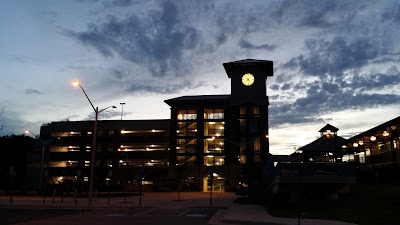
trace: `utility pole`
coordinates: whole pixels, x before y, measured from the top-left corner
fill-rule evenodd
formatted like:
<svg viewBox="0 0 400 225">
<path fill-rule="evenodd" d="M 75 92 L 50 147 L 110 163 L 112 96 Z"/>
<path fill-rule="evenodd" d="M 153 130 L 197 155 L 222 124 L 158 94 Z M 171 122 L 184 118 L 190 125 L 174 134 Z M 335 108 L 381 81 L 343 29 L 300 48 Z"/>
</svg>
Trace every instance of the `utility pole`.
<svg viewBox="0 0 400 225">
<path fill-rule="evenodd" d="M 122 108 L 121 117 L 121 121 L 123 118 L 123 106 L 126 104 L 124 103 L 120 103 L 120 104 Z"/>
</svg>

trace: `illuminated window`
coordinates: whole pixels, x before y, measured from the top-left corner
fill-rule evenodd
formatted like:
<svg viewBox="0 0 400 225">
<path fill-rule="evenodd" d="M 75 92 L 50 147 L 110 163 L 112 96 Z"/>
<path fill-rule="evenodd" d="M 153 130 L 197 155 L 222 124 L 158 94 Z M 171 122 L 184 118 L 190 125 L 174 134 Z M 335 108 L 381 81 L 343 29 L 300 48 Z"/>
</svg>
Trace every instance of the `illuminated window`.
<svg viewBox="0 0 400 225">
<path fill-rule="evenodd" d="M 240 115 L 246 115 L 246 107 L 245 106 L 241 106 L 240 109 Z"/>
<path fill-rule="evenodd" d="M 370 156 L 371 153 L 370 148 L 366 148 L 365 150 L 365 154 L 366 156 Z"/>
<path fill-rule="evenodd" d="M 255 152 L 260 152 L 261 148 L 260 142 L 260 138 L 259 137 L 255 137 L 253 140 L 254 153 Z"/>
<path fill-rule="evenodd" d="M 81 132 L 79 132 L 71 131 L 69 136 L 81 136 Z"/>
<path fill-rule="evenodd" d="M 239 159 L 241 165 L 242 164 L 246 164 L 246 155 L 241 155 Z"/>
<path fill-rule="evenodd" d="M 212 139 L 214 138 L 209 138 L 204 140 L 204 153 L 223 153 L 224 151 L 224 141 L 222 138 L 218 138 Z"/>
<path fill-rule="evenodd" d="M 195 165 L 196 163 L 196 156 L 177 156 L 177 164 L 180 165 Z"/>
<path fill-rule="evenodd" d="M 180 110 L 178 111 L 177 120 L 196 120 L 197 118 L 197 110 Z"/>
<path fill-rule="evenodd" d="M 222 109 L 205 109 L 204 112 L 204 119 L 224 119 L 224 110 Z"/>
<path fill-rule="evenodd" d="M 225 126 L 224 122 L 220 121 L 222 122 L 205 122 L 204 125 L 204 136 L 215 136 L 217 137 L 224 136 L 224 132 Z"/>
<path fill-rule="evenodd" d="M 259 117 L 260 116 L 259 107 L 260 106 L 253 106 L 252 109 L 252 115 L 255 117 Z"/>
<path fill-rule="evenodd" d="M 190 139 L 177 139 L 177 143 L 176 152 L 179 153 L 196 153 L 196 139 L 192 139 L 194 138 Z"/>
<path fill-rule="evenodd" d="M 144 130 L 121 130 L 121 135 L 128 136 L 132 136 L 149 135 L 156 135 L 158 133 L 165 133 L 165 130 L 151 129 L 146 129 Z"/>
<path fill-rule="evenodd" d="M 177 131 L 176 131 L 178 136 L 196 136 L 197 132 L 197 122 L 177 122 Z"/>
<path fill-rule="evenodd" d="M 203 157 L 204 159 L 204 165 L 207 166 L 220 166 L 224 165 L 224 156 L 218 156 L 208 155 Z"/>
</svg>

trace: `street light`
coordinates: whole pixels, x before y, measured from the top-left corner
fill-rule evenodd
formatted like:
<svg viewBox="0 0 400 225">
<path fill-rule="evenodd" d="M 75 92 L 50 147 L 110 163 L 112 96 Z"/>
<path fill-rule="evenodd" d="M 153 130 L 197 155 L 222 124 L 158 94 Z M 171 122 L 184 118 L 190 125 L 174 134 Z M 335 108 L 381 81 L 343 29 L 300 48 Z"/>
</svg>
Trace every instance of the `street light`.
<svg viewBox="0 0 400 225">
<path fill-rule="evenodd" d="M 109 106 L 101 110 L 97 109 L 99 108 L 94 106 L 79 81 L 76 80 L 71 83 L 74 84 L 72 85 L 81 87 L 81 88 L 89 102 L 95 112 L 95 118 L 93 136 L 93 141 L 91 158 L 90 169 L 89 192 L 88 205 L 92 207 L 92 197 L 93 189 L 94 177 L 95 159 L 95 155 L 97 148 L 96 144 L 97 144 L 96 140 L 97 136 L 98 115 L 101 112 L 111 107 L 114 108 L 118 108 L 115 106 Z"/>
<path fill-rule="evenodd" d="M 125 103 L 120 103 L 120 104 L 122 108 L 121 117 L 121 121 L 123 117 L 123 105 L 124 107 Z"/>
<path fill-rule="evenodd" d="M 32 134 L 35 138 L 35 139 L 39 140 L 42 144 L 42 151 L 41 160 L 40 173 L 39 188 L 40 192 L 42 192 L 42 188 L 43 172 L 44 155 L 45 148 L 45 145 L 53 140 L 54 138 L 51 139 L 47 141 L 42 141 L 39 137 L 39 136 L 34 134 L 32 131 L 28 130 L 26 130 L 25 133 L 28 134 Z"/>
<path fill-rule="evenodd" d="M 126 166 L 126 171 L 124 172 L 128 171 L 128 164 L 129 160 L 128 158 L 128 154 L 126 153 L 127 149 L 123 150 L 124 152 L 121 153 L 125 154 L 126 158 L 126 159 L 125 163 L 123 160 L 121 160 L 118 162 L 121 163 Z M 125 178 L 124 181 L 125 179 L 124 193 L 124 197 L 125 201 L 123 202 L 127 203 L 127 194 L 126 189 L 127 183 L 126 176 Z M 118 147 L 118 151 L 120 152 L 122 151 L 121 148 L 125 146 L 121 145 L 119 149 Z"/>
<path fill-rule="evenodd" d="M 303 152 L 302 150 L 298 149 L 294 152 L 297 153 L 298 159 L 298 191 L 299 189 L 298 196 L 298 225 L 300 225 L 301 214 L 302 214 L 301 206 L 300 201 L 301 203 L 300 197 L 301 199 L 300 195 L 301 191 L 300 187 L 301 181 L 301 173 L 300 175 L 301 169 L 301 155 Z"/>
<path fill-rule="evenodd" d="M 210 201 L 209 199 L 210 203 L 210 207 L 212 206 L 212 202 L 213 186 L 214 185 L 213 182 L 214 178 L 215 162 L 215 141 L 216 137 L 215 136 L 211 136 L 213 137 L 211 138 L 214 144 L 214 148 L 212 157 L 213 159 L 212 170 L 211 168 L 210 175 Z"/>
</svg>

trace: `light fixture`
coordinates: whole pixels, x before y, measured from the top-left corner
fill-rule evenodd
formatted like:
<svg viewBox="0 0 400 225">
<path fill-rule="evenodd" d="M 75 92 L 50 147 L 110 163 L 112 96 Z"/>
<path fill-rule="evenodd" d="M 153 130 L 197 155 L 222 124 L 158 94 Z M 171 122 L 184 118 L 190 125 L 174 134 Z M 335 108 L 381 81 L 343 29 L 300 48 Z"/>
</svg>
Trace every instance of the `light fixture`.
<svg viewBox="0 0 400 225">
<path fill-rule="evenodd" d="M 71 83 L 75 86 L 80 86 L 80 82 L 76 80 L 75 80 Z"/>
<path fill-rule="evenodd" d="M 353 147 L 358 147 L 358 143 L 353 143 Z"/>
<path fill-rule="evenodd" d="M 389 132 L 385 131 L 383 132 L 383 136 L 387 137 L 388 135 L 389 137 Z"/>
<path fill-rule="evenodd" d="M 362 146 L 364 144 L 362 140 L 361 140 L 357 143 Z"/>
<path fill-rule="evenodd" d="M 371 136 L 370 139 L 372 141 L 376 141 L 376 137 L 375 136 Z"/>
</svg>

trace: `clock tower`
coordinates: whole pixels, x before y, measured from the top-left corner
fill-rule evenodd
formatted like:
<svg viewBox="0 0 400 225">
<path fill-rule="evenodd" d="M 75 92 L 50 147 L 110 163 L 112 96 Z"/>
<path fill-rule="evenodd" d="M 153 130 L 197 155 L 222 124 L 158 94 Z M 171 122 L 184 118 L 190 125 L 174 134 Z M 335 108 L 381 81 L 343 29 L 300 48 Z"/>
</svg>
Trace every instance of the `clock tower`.
<svg viewBox="0 0 400 225">
<path fill-rule="evenodd" d="M 243 60 L 225 63 L 223 65 L 229 78 L 231 78 L 231 96 L 230 101 L 232 105 L 240 105 L 246 103 L 252 103 L 258 105 L 268 105 L 268 100 L 266 94 L 266 80 L 268 76 L 273 76 L 273 62 L 265 60 L 247 59 Z"/>
<path fill-rule="evenodd" d="M 226 131 L 225 135 L 228 135 L 235 143 L 240 143 L 240 147 L 237 151 L 240 168 L 240 183 L 248 184 L 248 189 L 249 197 L 253 196 L 256 191 L 256 181 L 262 180 L 264 176 L 263 171 L 269 156 L 268 114 L 268 97 L 266 94 L 266 80 L 268 76 L 273 76 L 273 62 L 264 60 L 247 59 L 243 60 L 225 63 L 223 65 L 229 78 L 231 78 L 231 94 L 229 99 L 230 109 L 230 123 L 226 124 L 227 129 L 229 126 L 229 133 Z"/>
</svg>

